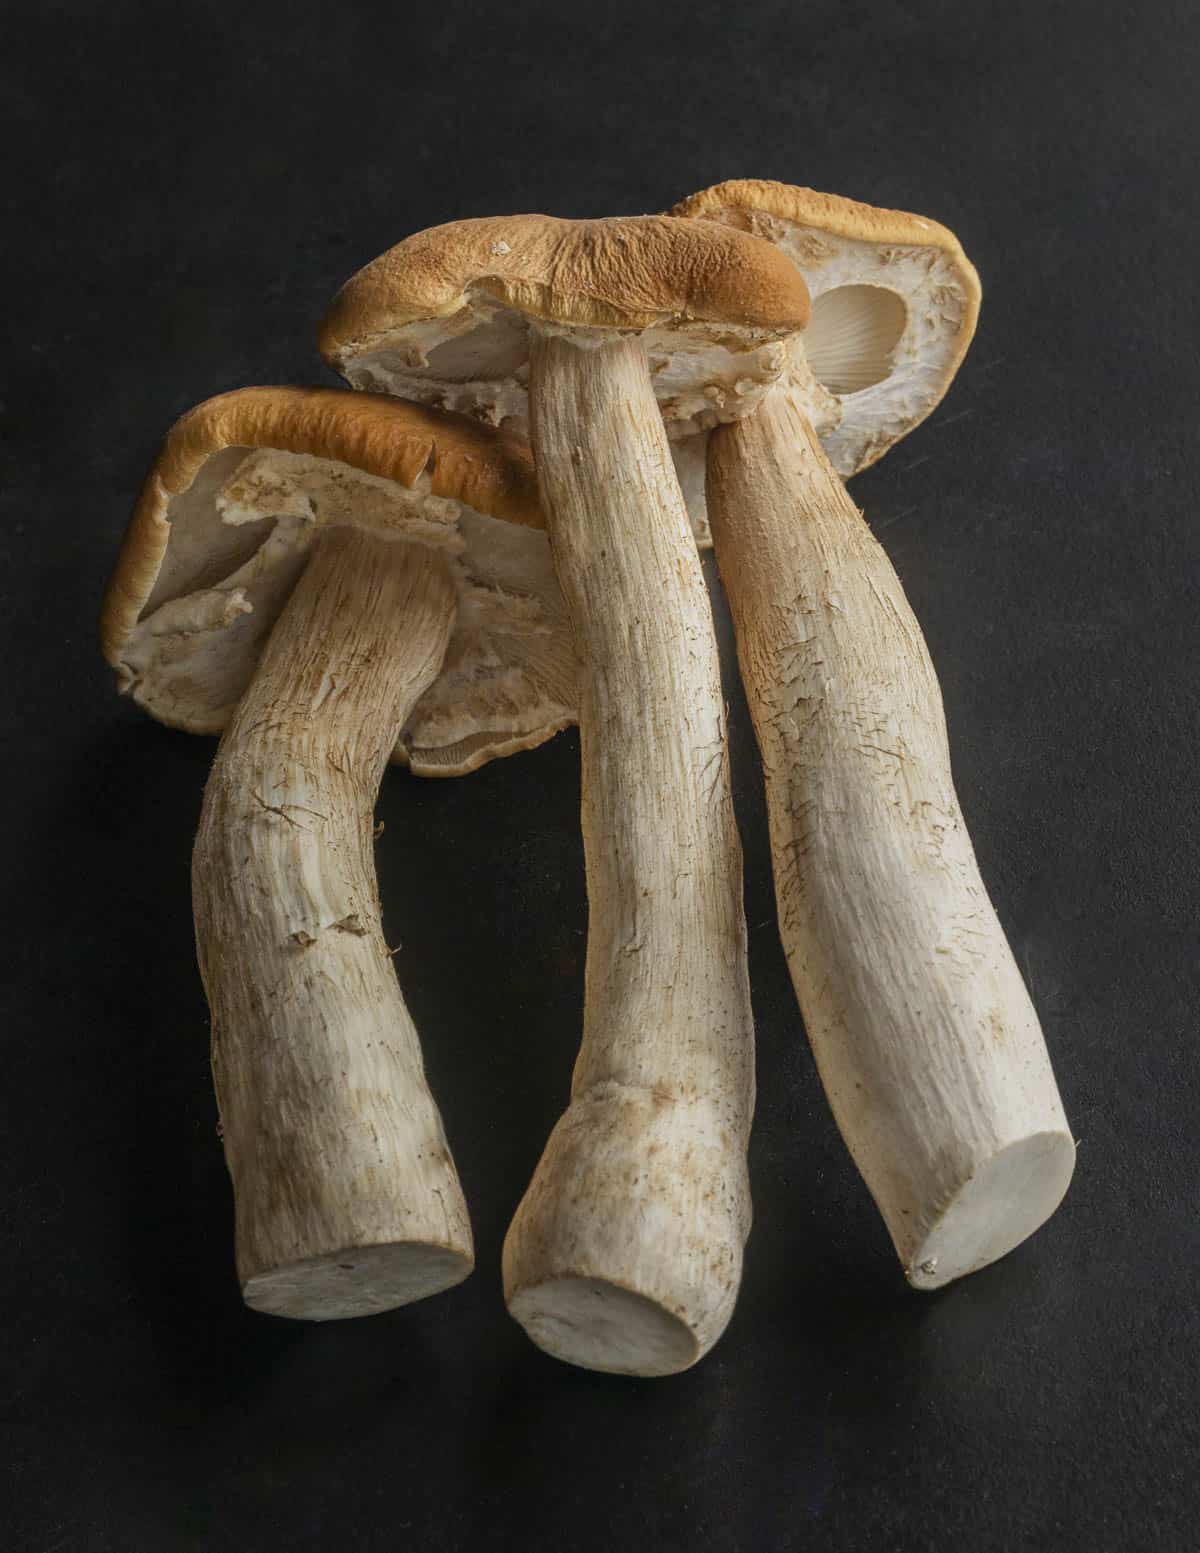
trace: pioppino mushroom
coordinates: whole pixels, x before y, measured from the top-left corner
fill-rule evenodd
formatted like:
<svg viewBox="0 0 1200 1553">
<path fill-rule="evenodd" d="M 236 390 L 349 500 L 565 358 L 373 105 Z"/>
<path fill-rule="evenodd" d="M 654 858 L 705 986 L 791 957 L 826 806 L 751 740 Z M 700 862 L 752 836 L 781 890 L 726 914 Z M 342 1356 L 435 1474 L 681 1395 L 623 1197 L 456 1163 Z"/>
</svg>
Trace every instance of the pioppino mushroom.
<svg viewBox="0 0 1200 1553">
<path fill-rule="evenodd" d="M 1036 1014 L 984 886 L 953 785 L 940 687 L 921 633 L 893 569 L 841 482 L 881 455 L 939 403 L 970 343 L 981 297 L 976 273 L 952 234 L 932 221 L 783 185 L 749 180 L 717 185 L 675 206 L 675 214 L 753 232 L 787 255 L 813 291 L 812 323 L 791 344 L 791 371 L 748 419 L 713 430 L 707 447 L 707 506 L 765 771 L 781 935 L 822 1080 L 843 1135 L 878 1205 L 912 1284 L 935 1288 L 998 1258 L 1031 1234 L 1056 1208 L 1070 1181 L 1075 1151 Z"/>
<path fill-rule="evenodd" d="M 389 756 L 428 774 L 460 774 L 495 756 L 535 745 L 575 718 L 574 654 L 542 524 L 528 447 L 512 436 L 398 401 L 328 389 L 248 388 L 203 403 L 176 423 L 146 481 L 103 606 L 102 645 L 125 690 L 161 722 L 222 736 L 204 799 L 192 868 L 198 956 L 213 1019 L 213 1071 L 235 1201 L 237 1266 L 247 1304 L 271 1313 L 319 1320 L 375 1312 L 431 1294 L 466 1277 L 474 1260 L 467 1210 L 382 929 L 371 838 L 374 801 Z"/>
<path fill-rule="evenodd" d="M 690 1365 L 717 1340 L 734 1307 L 750 1213 L 745 1154 L 753 1102 L 753 1054 L 739 847 L 730 794 L 724 715 L 710 607 L 663 425 L 695 432 L 751 410 L 785 366 L 784 338 L 808 319 L 808 294 L 794 266 L 771 245 L 718 225 L 652 217 L 583 222 L 523 216 L 459 222 L 410 237 L 351 279 L 336 299 L 321 331 L 324 354 L 356 385 L 395 392 L 499 420 L 528 416 L 554 560 L 580 650 L 584 835 L 590 911 L 584 1031 L 569 1107 L 555 1129 L 507 1236 L 503 1270 L 509 1308 L 539 1346 L 589 1368 L 661 1375 Z"/>
</svg>

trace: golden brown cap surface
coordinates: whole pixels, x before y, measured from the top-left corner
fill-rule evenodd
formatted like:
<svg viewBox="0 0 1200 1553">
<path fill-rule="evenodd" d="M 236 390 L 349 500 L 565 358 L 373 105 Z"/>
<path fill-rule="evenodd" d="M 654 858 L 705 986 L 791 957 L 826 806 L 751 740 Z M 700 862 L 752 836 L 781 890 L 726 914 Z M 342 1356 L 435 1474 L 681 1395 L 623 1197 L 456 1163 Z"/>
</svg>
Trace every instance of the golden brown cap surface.
<svg viewBox="0 0 1200 1553">
<path fill-rule="evenodd" d="M 869 465 L 923 420 L 941 400 L 962 361 L 975 330 L 981 295 L 978 276 L 952 231 L 927 218 L 768 180 L 741 179 L 722 182 L 687 198 L 672 208 L 672 216 L 720 223 L 774 243 L 804 275 L 813 299 L 812 319 L 799 349 L 816 382 L 814 408 L 825 416 L 813 420 L 835 467 L 846 477 Z"/>
<path fill-rule="evenodd" d="M 736 325 L 778 337 L 805 326 L 809 301 L 803 282 L 767 246 L 727 229 L 697 229 L 662 216 L 575 220 L 528 214 L 466 220 L 431 228 L 408 237 L 358 272 L 338 293 L 321 327 L 320 349 L 334 363 L 413 321 L 451 316 L 466 307 L 469 293 L 481 293 L 518 312 L 565 326 L 645 329 L 674 320 Z"/>
<path fill-rule="evenodd" d="M 395 757 L 431 774 L 454 774 L 539 741 L 573 720 L 575 671 L 568 627 L 549 556 L 530 449 L 517 434 L 399 400 L 326 388 L 251 387 L 220 395 L 190 410 L 171 428 L 137 500 L 102 607 L 100 645 L 128 691 L 160 721 L 201 733 L 224 727 L 296 578 L 312 533 L 321 521 L 375 524 L 444 548 L 456 568 L 462 605 L 443 675 L 418 706 Z"/>
<path fill-rule="evenodd" d="M 769 180 L 730 179 L 693 194 L 670 209 L 671 216 L 721 221 L 749 232 L 757 232 L 752 215 L 756 212 L 848 239 L 876 243 L 935 247 L 965 258 L 958 240 L 950 230 L 934 221 L 907 212 L 875 207 L 844 197 Z"/>
</svg>

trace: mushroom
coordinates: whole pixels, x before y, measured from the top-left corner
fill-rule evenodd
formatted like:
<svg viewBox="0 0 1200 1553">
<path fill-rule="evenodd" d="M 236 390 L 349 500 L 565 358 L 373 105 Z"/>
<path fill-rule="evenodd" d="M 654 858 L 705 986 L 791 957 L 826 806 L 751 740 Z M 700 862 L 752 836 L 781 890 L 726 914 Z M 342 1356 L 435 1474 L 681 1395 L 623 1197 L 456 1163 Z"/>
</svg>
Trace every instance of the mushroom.
<svg viewBox="0 0 1200 1553">
<path fill-rule="evenodd" d="M 539 513 L 530 454 L 521 442 L 462 419 L 343 390 L 250 387 L 206 401 L 174 425 L 144 486 L 103 605 L 102 646 L 124 689 L 160 722 L 222 736 L 205 794 L 192 867 L 198 958 L 213 1018 L 213 1069 L 225 1149 L 235 1194 L 237 1267 L 247 1305 L 278 1315 L 320 1320 L 373 1313 L 434 1293 L 463 1279 L 474 1264 L 468 1214 L 382 928 L 372 852 L 373 803 L 389 756 L 434 776 L 467 772 L 491 757 L 534 746 L 575 718 L 574 652 Z"/>
<path fill-rule="evenodd" d="M 1071 1177 L 1075 1153 L 1038 1020 L 982 881 L 954 789 L 940 688 L 921 633 L 894 571 L 841 482 L 875 460 L 928 414 L 947 389 L 972 337 L 981 296 L 977 276 L 952 233 L 929 220 L 770 182 L 734 181 L 701 192 L 675 207 L 674 214 L 745 230 L 770 240 L 794 262 L 813 294 L 811 324 L 791 345 L 792 371 L 748 419 L 715 430 L 707 442 L 707 502 L 719 567 L 734 618 L 739 657 L 764 764 L 781 935 L 820 1074 L 843 1136 L 874 1197 L 912 1285 L 930 1290 L 996 1260 L 1036 1230 L 1059 1205 Z"/>
<path fill-rule="evenodd" d="M 554 1355 L 591 1369 L 665 1375 L 694 1363 L 718 1338 L 734 1307 L 750 1213 L 745 1153 L 753 1103 L 753 1044 L 738 839 L 731 802 L 723 704 L 710 606 L 662 423 L 693 432 L 750 411 L 785 366 L 784 338 L 807 319 L 807 291 L 793 266 L 770 245 L 718 226 L 653 217 L 576 222 L 529 215 L 452 223 L 408 238 L 350 280 L 334 302 L 321 333 L 324 353 L 357 387 L 380 388 L 500 420 L 529 418 L 554 561 L 579 646 L 584 836 L 590 915 L 583 1036 L 568 1109 L 555 1128 L 507 1236 L 503 1262 L 508 1307 L 536 1343 Z"/>
</svg>

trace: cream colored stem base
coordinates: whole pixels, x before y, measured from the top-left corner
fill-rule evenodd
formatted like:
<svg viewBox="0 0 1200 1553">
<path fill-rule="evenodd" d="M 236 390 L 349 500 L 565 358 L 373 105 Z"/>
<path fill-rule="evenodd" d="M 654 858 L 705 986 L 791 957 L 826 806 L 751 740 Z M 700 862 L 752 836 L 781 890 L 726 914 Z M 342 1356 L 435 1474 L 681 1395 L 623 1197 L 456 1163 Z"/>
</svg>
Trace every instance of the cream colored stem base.
<svg viewBox="0 0 1200 1553">
<path fill-rule="evenodd" d="M 780 389 L 748 420 L 716 429 L 709 443 L 708 506 L 720 568 L 735 620 L 739 657 L 765 769 L 781 936 L 818 1067 L 840 1129 L 880 1209 L 911 1283 L 930 1289 L 988 1264 L 1031 1234 L 1057 1207 L 1072 1175 L 1074 1148 L 1034 1009 L 984 888 L 953 786 L 940 690 L 922 635 L 886 555 L 870 534 L 797 405 Z"/>
<path fill-rule="evenodd" d="M 193 866 L 198 955 L 212 1015 L 214 1076 L 236 1206 L 237 1264 L 247 1304 L 270 1313 L 316 1320 L 367 1314 L 400 1305 L 457 1283 L 471 1271 L 473 1252 L 467 1212 L 436 1106 L 426 1084 L 417 1033 L 405 1006 L 382 932 L 373 856 L 373 806 L 385 765 L 408 712 L 439 671 L 454 620 L 456 596 L 444 562 L 430 551 L 346 528 L 322 534 L 221 743 L 205 795 Z"/>
<path fill-rule="evenodd" d="M 723 705 L 709 602 L 640 344 L 630 337 L 584 348 L 563 337 L 541 337 L 532 346 L 532 430 L 556 567 L 575 627 L 581 660 L 582 814 L 590 910 L 584 1031 L 568 1109 L 556 1127 L 506 1238 L 503 1276 L 510 1310 L 537 1344 L 556 1356 L 589 1368 L 650 1375 L 671 1373 L 693 1363 L 716 1341 L 734 1308 L 750 1211 L 745 1155 L 753 1102 L 753 1040 L 741 888 L 741 853 L 732 810 Z"/>
</svg>

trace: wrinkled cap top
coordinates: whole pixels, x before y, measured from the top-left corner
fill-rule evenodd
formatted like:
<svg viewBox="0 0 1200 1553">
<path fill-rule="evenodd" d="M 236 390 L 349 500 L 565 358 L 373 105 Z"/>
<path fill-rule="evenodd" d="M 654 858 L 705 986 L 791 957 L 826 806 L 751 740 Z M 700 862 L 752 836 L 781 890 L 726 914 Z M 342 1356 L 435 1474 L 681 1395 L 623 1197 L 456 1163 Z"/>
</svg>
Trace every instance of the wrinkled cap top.
<svg viewBox="0 0 1200 1553">
<path fill-rule="evenodd" d="M 834 467 L 846 478 L 872 463 L 925 418 L 943 397 L 969 346 L 976 325 L 981 295 L 978 277 L 952 231 L 926 218 L 771 181 L 746 179 L 722 182 L 677 204 L 670 214 L 747 232 L 775 245 L 804 277 L 812 297 L 812 316 L 806 333 L 793 347 L 797 376 L 809 389 L 809 414 Z"/>
<path fill-rule="evenodd" d="M 782 341 L 808 322 L 809 298 L 802 276 L 773 246 L 729 225 L 689 223 L 662 216 L 569 221 L 536 214 L 459 221 L 409 236 L 359 272 L 339 291 L 321 327 L 320 345 L 328 361 L 356 386 L 465 412 L 494 424 L 526 418 L 530 324 L 582 331 L 621 330 L 643 332 L 655 390 L 668 425 L 693 430 L 746 412 L 786 365 Z"/>
<path fill-rule="evenodd" d="M 313 388 L 254 387 L 223 394 L 192 409 L 171 429 L 141 491 L 106 595 L 101 618 L 101 649 L 119 675 L 120 688 L 160 721 L 195 732 L 220 733 L 249 682 L 263 645 L 300 574 L 312 539 L 323 524 L 353 524 L 435 547 L 445 555 L 459 594 L 457 620 L 440 676 L 416 705 L 393 754 L 421 774 L 462 774 L 497 756 L 533 746 L 576 719 L 575 662 L 566 612 L 553 570 L 528 446 L 516 434 L 376 396 Z"/>
</svg>

